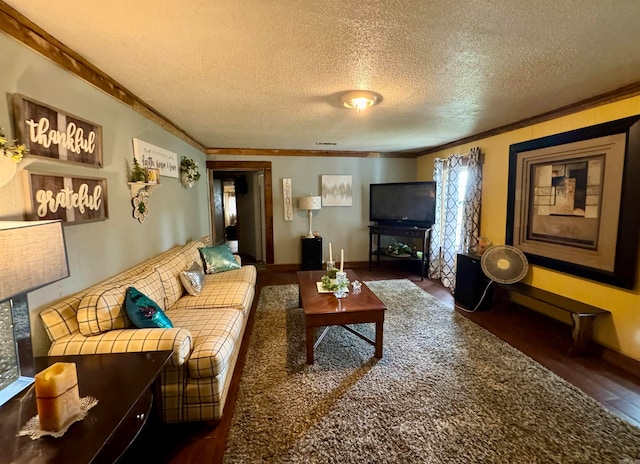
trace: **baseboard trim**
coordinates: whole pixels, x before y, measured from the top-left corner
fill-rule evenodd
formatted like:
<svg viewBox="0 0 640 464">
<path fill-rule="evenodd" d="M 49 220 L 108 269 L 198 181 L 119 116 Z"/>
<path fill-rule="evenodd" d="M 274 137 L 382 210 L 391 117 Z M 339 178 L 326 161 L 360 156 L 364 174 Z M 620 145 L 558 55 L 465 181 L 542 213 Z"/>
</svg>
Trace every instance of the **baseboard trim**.
<svg viewBox="0 0 640 464">
<path fill-rule="evenodd" d="M 301 263 L 291 263 L 289 264 L 267 264 L 267 269 L 271 271 L 297 271 L 301 270 Z M 362 261 L 360 262 L 345 262 L 344 268 L 345 267 L 349 269 L 366 268 L 368 267 L 368 261 Z"/>
<path fill-rule="evenodd" d="M 601 358 L 610 364 L 614 365 L 635 376 L 637 376 L 640 371 L 640 361 L 636 360 L 616 351 L 606 347 L 602 347 L 602 353 Z"/>
</svg>

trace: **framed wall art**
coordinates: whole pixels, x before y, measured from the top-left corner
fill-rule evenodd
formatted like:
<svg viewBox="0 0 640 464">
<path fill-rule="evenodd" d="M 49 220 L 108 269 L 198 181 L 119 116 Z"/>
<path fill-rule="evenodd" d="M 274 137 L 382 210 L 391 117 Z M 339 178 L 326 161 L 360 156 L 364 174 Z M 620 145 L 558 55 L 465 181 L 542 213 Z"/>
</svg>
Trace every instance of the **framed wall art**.
<svg viewBox="0 0 640 464">
<path fill-rule="evenodd" d="M 102 135 L 102 126 L 93 123 L 71 114 L 19 94 L 13 94 L 13 100 L 15 123 L 18 140 L 26 145 L 30 156 L 40 157 L 60 161 L 78 163 L 86 166 L 103 168 Z"/>
<path fill-rule="evenodd" d="M 282 178 L 283 188 L 283 207 L 284 221 L 288 222 L 293 221 L 292 193 L 292 187 L 291 178 Z"/>
<path fill-rule="evenodd" d="M 322 206 L 352 206 L 352 175 L 322 175 Z"/>
<path fill-rule="evenodd" d="M 516 144 L 510 146 L 506 242 L 522 250 L 531 263 L 624 288 L 634 288 L 640 221 L 640 148 L 640 115 Z"/>
<path fill-rule="evenodd" d="M 102 178 L 65 176 L 25 171 L 26 181 L 25 185 L 27 204 L 25 218 L 29 220 L 59 219 L 68 224 L 76 224 L 88 222 L 102 221 L 108 219 L 107 190 L 106 179 Z"/>
<path fill-rule="evenodd" d="M 159 175 L 176 178 L 179 178 L 179 166 L 177 153 L 172 152 L 139 139 L 133 137 L 132 141 L 133 145 L 134 157 L 143 168 L 153 168 L 159 170 Z"/>
</svg>

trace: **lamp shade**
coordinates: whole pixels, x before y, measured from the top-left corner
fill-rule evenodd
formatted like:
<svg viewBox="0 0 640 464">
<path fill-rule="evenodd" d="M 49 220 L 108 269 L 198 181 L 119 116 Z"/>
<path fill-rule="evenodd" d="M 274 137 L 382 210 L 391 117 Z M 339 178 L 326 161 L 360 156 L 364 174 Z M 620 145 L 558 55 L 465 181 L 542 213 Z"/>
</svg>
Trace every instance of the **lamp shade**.
<svg viewBox="0 0 640 464">
<path fill-rule="evenodd" d="M 0 268 L 0 301 L 15 297 L 52 283 L 69 276 L 69 272 L 63 230 L 61 221 L 0 221 L 0 254 L 3 260 L 3 264 Z"/>
<path fill-rule="evenodd" d="M 306 196 L 299 198 L 299 209 L 308 210 L 317 210 L 321 209 L 321 196 Z"/>
</svg>

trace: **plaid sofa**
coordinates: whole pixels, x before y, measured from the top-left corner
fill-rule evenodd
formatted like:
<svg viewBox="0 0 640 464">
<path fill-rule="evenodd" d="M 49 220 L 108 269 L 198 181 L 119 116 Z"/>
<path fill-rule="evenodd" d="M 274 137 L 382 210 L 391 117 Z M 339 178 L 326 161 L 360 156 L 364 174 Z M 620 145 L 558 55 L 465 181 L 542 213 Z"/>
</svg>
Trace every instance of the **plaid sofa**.
<svg viewBox="0 0 640 464">
<path fill-rule="evenodd" d="M 67 297 L 42 311 L 40 316 L 52 343 L 48 355 L 66 355 L 173 350 L 173 357 L 161 376 L 163 400 L 163 420 L 168 423 L 213 420 L 220 419 L 255 292 L 256 268 L 252 265 L 221 273 L 206 275 L 202 292 L 194 297 L 185 292 L 180 279 L 180 272 L 186 269 L 195 261 L 202 262 L 198 249 L 210 243 L 208 237 L 169 250 L 87 289 Z M 125 293 L 129 286 L 133 286 L 150 297 L 165 310 L 174 327 L 169 329 L 137 329 L 130 321 L 124 308 Z"/>
</svg>

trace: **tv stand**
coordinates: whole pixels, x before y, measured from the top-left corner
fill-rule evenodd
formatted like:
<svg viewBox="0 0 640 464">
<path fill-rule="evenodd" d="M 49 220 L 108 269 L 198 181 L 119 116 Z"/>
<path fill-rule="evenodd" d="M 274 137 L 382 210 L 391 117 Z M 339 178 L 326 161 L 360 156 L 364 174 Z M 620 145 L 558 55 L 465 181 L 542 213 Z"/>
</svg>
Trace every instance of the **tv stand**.
<svg viewBox="0 0 640 464">
<path fill-rule="evenodd" d="M 424 280 L 425 273 L 428 262 L 428 250 L 431 228 L 421 227 L 414 227 L 403 225 L 378 224 L 369 226 L 369 271 L 372 267 L 372 258 L 375 254 L 377 263 L 379 266 L 380 258 L 380 236 L 404 237 L 421 239 L 422 246 L 421 250 L 422 254 L 422 258 L 412 257 L 408 257 L 403 259 L 417 260 L 420 261 L 421 273 L 421 279 Z M 377 237 L 375 250 L 372 252 L 373 238 L 374 234 Z"/>
</svg>

